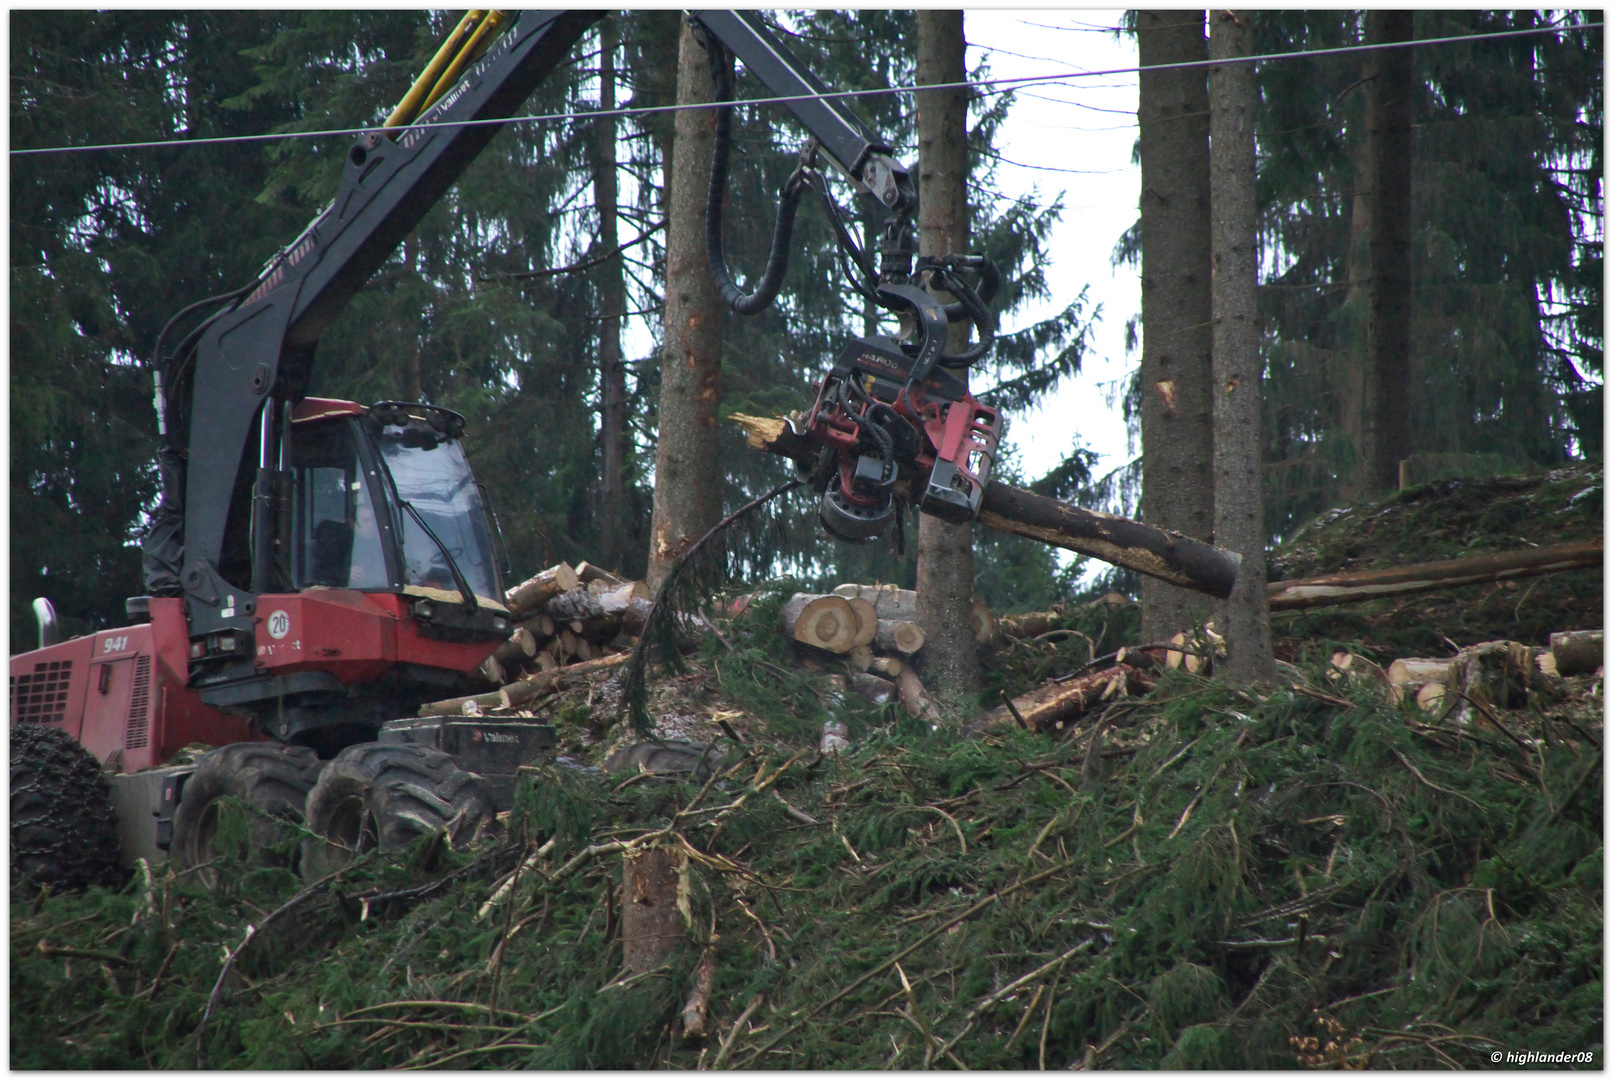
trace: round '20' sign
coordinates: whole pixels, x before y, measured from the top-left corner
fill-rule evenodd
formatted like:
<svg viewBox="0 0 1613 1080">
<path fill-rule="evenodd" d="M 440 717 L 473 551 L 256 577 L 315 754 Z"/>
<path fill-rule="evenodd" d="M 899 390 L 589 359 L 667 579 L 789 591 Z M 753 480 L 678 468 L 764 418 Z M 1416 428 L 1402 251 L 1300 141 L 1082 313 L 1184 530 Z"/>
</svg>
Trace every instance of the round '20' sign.
<svg viewBox="0 0 1613 1080">
<path fill-rule="evenodd" d="M 277 640 L 283 639 L 290 633 L 291 620 L 289 614 L 284 610 L 275 610 L 269 617 L 267 624 L 268 631 L 271 637 Z"/>
</svg>

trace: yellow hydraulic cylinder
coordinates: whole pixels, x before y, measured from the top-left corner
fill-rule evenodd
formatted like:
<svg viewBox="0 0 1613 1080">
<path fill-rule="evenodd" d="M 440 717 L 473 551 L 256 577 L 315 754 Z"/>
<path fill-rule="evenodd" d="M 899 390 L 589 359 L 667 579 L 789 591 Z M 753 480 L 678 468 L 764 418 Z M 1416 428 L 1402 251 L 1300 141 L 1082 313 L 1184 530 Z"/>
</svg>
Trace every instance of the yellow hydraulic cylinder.
<svg viewBox="0 0 1613 1080">
<path fill-rule="evenodd" d="M 383 127 L 390 129 L 404 126 L 411 122 L 431 104 L 439 94 L 430 92 L 435 88 L 450 65 L 458 56 L 467 39 L 482 23 L 487 13 L 485 10 L 471 10 L 459 21 L 420 76 L 416 79 L 404 97 L 386 119 Z"/>
</svg>

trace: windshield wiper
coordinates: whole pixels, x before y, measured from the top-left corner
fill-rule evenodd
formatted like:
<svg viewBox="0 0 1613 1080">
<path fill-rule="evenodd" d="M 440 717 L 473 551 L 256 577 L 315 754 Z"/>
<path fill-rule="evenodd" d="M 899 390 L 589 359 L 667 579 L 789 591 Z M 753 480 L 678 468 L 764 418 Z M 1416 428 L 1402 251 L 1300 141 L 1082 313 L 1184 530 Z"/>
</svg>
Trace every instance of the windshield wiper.
<svg viewBox="0 0 1613 1080">
<path fill-rule="evenodd" d="M 447 547 L 426 522 L 424 518 L 411 503 L 400 499 L 398 504 L 409 513 L 425 533 L 435 544 L 444 557 L 453 579 L 463 598 L 463 605 L 468 612 L 475 612 L 479 607 L 474 593 L 456 561 Z"/>
</svg>

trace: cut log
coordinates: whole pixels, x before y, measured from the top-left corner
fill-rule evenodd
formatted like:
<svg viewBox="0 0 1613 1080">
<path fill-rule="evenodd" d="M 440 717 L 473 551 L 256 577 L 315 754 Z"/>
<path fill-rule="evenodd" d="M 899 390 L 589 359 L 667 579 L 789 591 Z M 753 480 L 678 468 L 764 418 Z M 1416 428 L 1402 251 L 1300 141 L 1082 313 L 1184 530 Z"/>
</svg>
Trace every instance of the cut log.
<svg viewBox="0 0 1613 1080">
<path fill-rule="evenodd" d="M 553 653 L 545 650 L 540 650 L 535 656 L 535 664 L 538 673 L 550 671 L 560 666 Z"/>
<path fill-rule="evenodd" d="M 976 644 L 987 644 L 996 634 L 998 621 L 986 603 L 978 598 L 971 600 L 971 630 Z"/>
<path fill-rule="evenodd" d="M 1556 673 L 1562 677 L 1590 673 L 1604 665 L 1604 643 L 1602 629 L 1553 633 L 1550 637 L 1550 652 L 1555 664 Z"/>
<path fill-rule="evenodd" d="M 1447 589 L 1475 583 L 1506 580 L 1603 565 L 1603 543 L 1601 538 L 1590 541 L 1367 571 L 1269 583 L 1268 598 L 1272 611 L 1299 609 Z"/>
<path fill-rule="evenodd" d="M 506 592 L 506 605 L 514 616 L 519 618 L 541 607 L 556 595 L 579 588 L 582 583 L 575 571 L 569 564 L 563 562 L 537 574 Z"/>
<path fill-rule="evenodd" d="M 1184 535 L 1115 516 L 1088 511 L 993 480 L 985 489 L 979 520 L 985 526 L 1075 551 L 1222 599 L 1230 597 L 1242 556 L 1192 539 Z M 748 444 L 755 449 L 790 457 L 810 471 L 815 465 L 821 447 L 798 433 L 789 420 L 733 414 L 729 418 L 746 432 Z"/>
<path fill-rule="evenodd" d="M 478 674 L 489 683 L 495 686 L 503 686 L 506 682 L 504 667 L 494 655 L 488 655 L 478 669 Z"/>
<path fill-rule="evenodd" d="M 873 650 L 866 644 L 855 646 L 847 654 L 847 668 L 854 673 L 868 671 L 874 660 Z"/>
<path fill-rule="evenodd" d="M 1021 639 L 1037 637 L 1052 630 L 1063 617 L 1063 612 L 1057 609 L 1043 612 L 1030 612 L 1003 616 L 997 623 L 998 629 L 1002 634 L 1010 638 Z"/>
<path fill-rule="evenodd" d="M 858 624 L 856 615 L 848 601 L 838 596 L 797 593 L 781 608 L 781 621 L 784 628 L 795 640 L 835 653 L 847 653 L 854 645 Z"/>
<path fill-rule="evenodd" d="M 560 645 L 555 652 L 556 659 L 564 663 L 577 654 L 580 639 L 568 628 L 562 630 L 556 638 Z"/>
<path fill-rule="evenodd" d="M 491 657 L 505 667 L 514 667 L 535 655 L 537 651 L 537 643 L 532 634 L 523 626 L 518 626 L 510 638 L 495 650 Z"/>
<path fill-rule="evenodd" d="M 881 619 L 912 619 L 917 612 L 916 592 L 893 585 L 865 585 L 853 583 L 838 585 L 832 594 L 848 599 L 864 599 L 874 606 L 877 617 Z"/>
<path fill-rule="evenodd" d="M 896 683 L 875 675 L 864 673 L 854 673 L 849 676 L 850 689 L 860 697 L 873 704 L 881 705 L 893 700 L 897 693 Z"/>
<path fill-rule="evenodd" d="M 1398 705 L 1409 695 L 1414 696 L 1422 704 L 1421 690 L 1432 682 L 1443 686 L 1451 664 L 1450 658 L 1400 658 L 1392 662 L 1386 673 L 1392 701 Z"/>
<path fill-rule="evenodd" d="M 871 663 L 869 669 L 872 673 L 892 679 L 898 678 L 902 671 L 907 669 L 900 659 L 892 657 L 875 657 Z"/>
<path fill-rule="evenodd" d="M 882 650 L 899 652 L 908 655 L 915 653 L 922 649 L 925 643 L 925 635 L 918 623 L 906 620 L 879 619 L 874 641 Z"/>
<path fill-rule="evenodd" d="M 614 589 L 628 583 L 624 580 L 603 569 L 585 561 L 577 565 L 575 569 L 576 575 L 584 585 L 590 585 L 596 582 L 603 582 Z"/>
<path fill-rule="evenodd" d="M 579 662 L 586 662 L 596 658 L 597 654 L 593 645 L 588 641 L 586 637 L 579 637 L 577 640 L 575 656 Z"/>
<path fill-rule="evenodd" d="M 1332 655 L 1327 676 L 1332 681 L 1337 682 L 1365 680 L 1380 688 L 1388 686 L 1387 675 L 1383 668 L 1365 657 L 1342 650 L 1337 650 Z"/>
<path fill-rule="evenodd" d="M 902 707 L 909 715 L 925 719 L 934 724 L 938 724 L 942 718 L 929 698 L 921 681 L 913 671 L 904 667 L 895 680 L 898 699 Z"/>
<path fill-rule="evenodd" d="M 1443 681 L 1431 681 L 1425 683 L 1417 690 L 1415 699 L 1418 709 L 1427 714 L 1439 714 L 1444 710 L 1447 691 Z"/>
<path fill-rule="evenodd" d="M 554 635 L 557 628 L 552 617 L 543 613 L 539 613 L 528 618 L 520 623 L 520 627 L 528 631 L 541 649 L 541 644 Z"/>
<path fill-rule="evenodd" d="M 1118 665 L 1060 683 L 1049 683 L 1013 700 L 1013 709 L 1003 706 L 989 712 L 973 727 L 988 730 L 1016 727 L 1015 710 L 1034 731 L 1045 731 L 1062 727 L 1101 701 L 1132 693 L 1145 693 L 1154 687 L 1155 681 L 1128 665 Z"/>
<path fill-rule="evenodd" d="M 596 584 L 562 593 L 549 600 L 545 611 L 559 622 L 587 622 L 591 620 L 614 617 L 619 621 L 622 615 L 632 604 L 635 599 L 648 599 L 648 588 L 641 582 L 626 582 L 614 587 L 601 581 Z"/>
<path fill-rule="evenodd" d="M 853 648 L 869 646 L 874 640 L 877 631 L 878 617 L 874 604 L 860 597 L 846 598 L 857 620 L 857 628 L 853 643 Z"/>
<path fill-rule="evenodd" d="M 630 652 L 585 663 L 556 667 L 551 670 L 525 677 L 490 693 L 448 699 L 423 704 L 416 714 L 423 717 L 437 716 L 484 715 L 497 710 L 518 707 L 567 686 L 576 685 L 596 673 L 614 668 L 628 659 Z M 478 712 L 466 713 L 467 702 Z"/>
<path fill-rule="evenodd" d="M 1180 533 L 1065 504 L 994 480 L 986 486 L 978 520 L 988 527 L 1057 546 L 1128 568 L 1169 583 L 1224 599 L 1230 597 L 1242 559 L 1241 555 L 1193 539 Z"/>
</svg>

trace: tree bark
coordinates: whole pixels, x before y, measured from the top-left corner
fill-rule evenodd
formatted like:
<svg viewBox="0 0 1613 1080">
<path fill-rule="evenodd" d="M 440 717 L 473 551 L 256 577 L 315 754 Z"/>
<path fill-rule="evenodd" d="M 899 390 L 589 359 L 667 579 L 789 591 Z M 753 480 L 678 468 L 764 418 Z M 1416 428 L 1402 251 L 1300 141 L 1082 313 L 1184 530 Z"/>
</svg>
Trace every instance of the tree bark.
<svg viewBox="0 0 1613 1080">
<path fill-rule="evenodd" d="M 705 203 L 715 126 L 714 110 L 692 109 L 676 113 L 674 146 L 668 181 L 666 298 L 661 355 L 660 423 L 647 578 L 652 589 L 658 588 L 670 566 L 684 550 L 721 519 L 722 494 L 717 422 L 721 396 L 722 307 L 708 268 L 704 238 Z M 713 101 L 715 94 L 705 49 L 686 24 L 681 31 L 677 91 L 679 105 Z"/>
<path fill-rule="evenodd" d="M 1203 68 L 1139 73 L 1140 233 L 1143 331 L 1141 432 L 1143 480 L 1140 509 L 1142 521 L 1208 542 L 1214 534 L 1211 407 L 1209 105 Z M 1207 57 L 1203 10 L 1138 11 L 1137 34 L 1140 65 L 1204 61 Z M 1211 613 L 1210 602 L 1156 580 L 1144 579 L 1141 594 L 1143 638 L 1155 641 L 1185 627 L 1201 624 Z"/>
<path fill-rule="evenodd" d="M 918 620 L 929 640 L 923 661 L 925 677 L 936 690 L 949 698 L 962 699 L 979 691 L 981 672 L 969 620 L 974 580 L 971 525 L 949 523 L 921 513 L 917 549 Z M 967 118 L 968 95 L 963 88 L 918 92 L 916 125 L 919 151 L 919 246 L 921 254 L 966 254 L 969 236 Z M 958 83 L 966 79 L 964 18 L 962 10 L 922 9 L 917 12 L 917 84 Z M 968 323 L 953 325 L 947 344 L 952 352 L 967 346 Z"/>
<path fill-rule="evenodd" d="M 600 553 L 606 565 L 621 567 L 627 521 L 626 472 L 630 449 L 627 424 L 626 375 L 621 346 L 621 314 L 626 308 L 621 252 L 598 267 L 596 278 L 601 319 L 599 338 L 601 464 L 597 487 L 597 534 L 601 544 Z M 593 187 L 599 227 L 595 248 L 605 253 L 618 249 L 617 118 L 607 115 L 597 119 Z M 600 108 L 607 113 L 615 108 L 617 29 L 613 19 L 600 22 Z"/>
<path fill-rule="evenodd" d="M 686 871 L 686 857 L 680 847 L 658 846 L 632 852 L 623 858 L 623 878 L 622 933 L 624 966 L 630 974 L 642 974 L 656 969 L 667 960 L 678 941 L 685 933 L 683 918 L 677 904 L 681 878 Z"/>
<path fill-rule="evenodd" d="M 1223 672 L 1236 683 L 1275 679 L 1266 591 L 1264 514 L 1260 464 L 1262 448 L 1261 387 L 1263 366 L 1256 295 L 1255 109 L 1256 93 L 1252 63 L 1234 63 L 1210 68 L 1211 126 L 1211 229 L 1215 534 L 1217 543 L 1243 555 L 1239 576 L 1218 620 L 1226 641 L 1227 659 Z M 1249 56 L 1252 51 L 1252 11 L 1218 11 L 1211 17 L 1210 50 L 1211 60 Z"/>
<path fill-rule="evenodd" d="M 1367 53 L 1365 182 L 1371 206 L 1369 217 L 1369 308 L 1367 320 L 1366 413 L 1363 426 L 1364 494 L 1377 495 L 1397 489 L 1399 461 L 1411 453 L 1410 389 L 1411 349 L 1411 191 L 1413 74 L 1411 49 L 1390 49 Z M 1411 41 L 1413 25 L 1413 11 L 1373 9 L 1366 12 L 1366 44 Z"/>
</svg>

